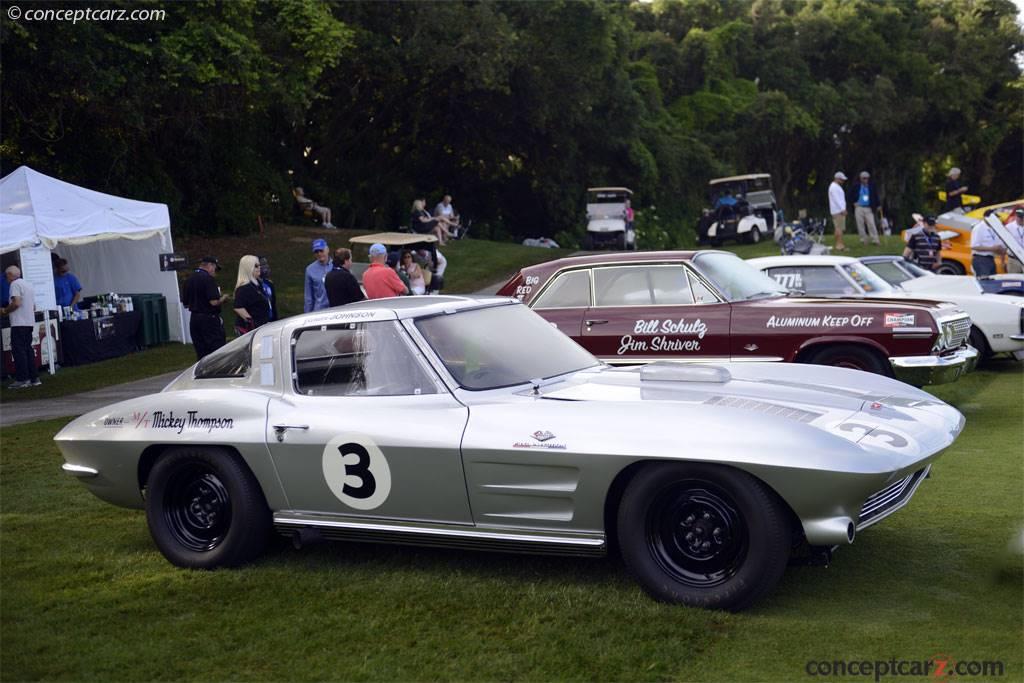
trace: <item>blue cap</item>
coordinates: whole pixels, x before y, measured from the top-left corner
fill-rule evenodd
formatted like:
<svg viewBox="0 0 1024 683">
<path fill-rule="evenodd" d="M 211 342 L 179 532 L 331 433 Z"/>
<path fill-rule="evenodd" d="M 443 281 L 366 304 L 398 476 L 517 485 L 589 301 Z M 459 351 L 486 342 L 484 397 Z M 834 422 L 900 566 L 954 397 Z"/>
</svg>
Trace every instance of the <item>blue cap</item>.
<svg viewBox="0 0 1024 683">
<path fill-rule="evenodd" d="M 327 242 L 321 238 L 317 238 L 312 243 L 312 250 L 315 252 L 321 250 L 326 250 L 328 247 Z"/>
<path fill-rule="evenodd" d="M 369 249 L 369 256 L 382 255 L 386 255 L 387 251 L 386 247 L 382 244 L 378 243 L 374 243 Z"/>
</svg>

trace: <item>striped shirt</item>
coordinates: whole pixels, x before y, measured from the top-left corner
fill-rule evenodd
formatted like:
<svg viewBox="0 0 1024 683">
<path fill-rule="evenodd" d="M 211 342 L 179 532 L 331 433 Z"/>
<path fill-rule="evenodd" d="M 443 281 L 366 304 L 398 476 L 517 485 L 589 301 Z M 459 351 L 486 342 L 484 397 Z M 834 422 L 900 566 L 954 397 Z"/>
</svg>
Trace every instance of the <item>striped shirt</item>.
<svg viewBox="0 0 1024 683">
<path fill-rule="evenodd" d="M 933 270 L 940 260 L 941 240 L 938 233 L 934 231 L 922 230 L 912 235 L 908 241 L 908 247 L 913 251 L 913 260 L 924 269 Z"/>
</svg>

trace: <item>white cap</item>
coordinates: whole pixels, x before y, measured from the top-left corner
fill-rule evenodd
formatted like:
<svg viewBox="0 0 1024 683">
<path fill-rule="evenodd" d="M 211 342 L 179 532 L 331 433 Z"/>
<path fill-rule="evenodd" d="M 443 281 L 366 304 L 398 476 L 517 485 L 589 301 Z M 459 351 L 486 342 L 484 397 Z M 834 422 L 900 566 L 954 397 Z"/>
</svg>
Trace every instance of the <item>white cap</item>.
<svg viewBox="0 0 1024 683">
<path fill-rule="evenodd" d="M 948 173 L 949 176 L 960 175 L 962 170 L 957 167 L 952 167 Z"/>
<path fill-rule="evenodd" d="M 870 174 L 866 171 L 862 171 L 859 175 L 860 179 L 869 178 Z"/>
<path fill-rule="evenodd" d="M 843 172 L 839 171 L 835 173 L 834 178 L 838 180 L 847 180 L 847 177 Z"/>
</svg>

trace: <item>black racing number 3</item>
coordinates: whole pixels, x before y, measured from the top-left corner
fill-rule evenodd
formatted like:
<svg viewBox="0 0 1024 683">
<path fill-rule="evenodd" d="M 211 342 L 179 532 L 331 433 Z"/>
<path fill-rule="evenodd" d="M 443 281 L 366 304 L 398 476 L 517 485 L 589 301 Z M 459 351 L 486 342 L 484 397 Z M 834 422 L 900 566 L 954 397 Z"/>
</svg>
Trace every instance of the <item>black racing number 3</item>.
<svg viewBox="0 0 1024 683">
<path fill-rule="evenodd" d="M 366 448 L 357 443 L 347 443 L 337 447 L 342 458 L 346 476 L 351 475 L 359 478 L 361 482 L 360 486 L 354 487 L 345 483 L 342 490 L 346 495 L 359 499 L 366 499 L 372 496 L 376 490 L 376 482 L 369 469 L 370 463 L 370 456 Z M 344 456 L 354 454 L 360 459 L 354 464 L 348 464 L 344 462 Z"/>
</svg>

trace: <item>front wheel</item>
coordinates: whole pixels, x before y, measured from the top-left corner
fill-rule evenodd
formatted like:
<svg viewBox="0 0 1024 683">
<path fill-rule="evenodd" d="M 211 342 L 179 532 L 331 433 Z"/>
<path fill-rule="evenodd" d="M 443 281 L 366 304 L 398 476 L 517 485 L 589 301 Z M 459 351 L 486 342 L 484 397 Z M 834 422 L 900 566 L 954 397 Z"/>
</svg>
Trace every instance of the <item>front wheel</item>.
<svg viewBox="0 0 1024 683">
<path fill-rule="evenodd" d="M 978 351 L 979 357 L 979 362 L 984 362 L 991 358 L 992 354 L 991 349 L 983 332 L 976 326 L 972 326 L 970 331 L 969 340 L 970 345 Z"/>
<path fill-rule="evenodd" d="M 187 568 L 209 569 L 236 566 L 252 560 L 264 551 L 271 526 L 271 515 L 258 482 L 252 473 L 237 456 L 223 449 L 206 447 L 182 447 L 171 449 L 156 462 L 148 478 L 146 494 L 146 515 L 151 534 L 161 553 L 174 565 Z"/>
<path fill-rule="evenodd" d="M 743 610 L 772 589 L 781 577 L 787 564 L 791 539 L 784 506 L 774 493 L 752 475 L 727 467 L 697 463 L 663 463 L 646 465 L 629 484 L 621 500 L 617 521 L 619 543 L 625 564 L 647 592 L 660 601 L 712 609 Z"/>
<path fill-rule="evenodd" d="M 761 240 L 761 234 L 759 228 L 755 225 L 750 231 L 748 239 L 751 244 L 758 244 Z"/>
<path fill-rule="evenodd" d="M 826 347 L 814 354 L 809 362 L 815 364 L 839 367 L 864 371 L 887 376 L 891 376 L 888 366 L 876 353 L 868 349 L 854 345 L 844 344 Z"/>
</svg>

